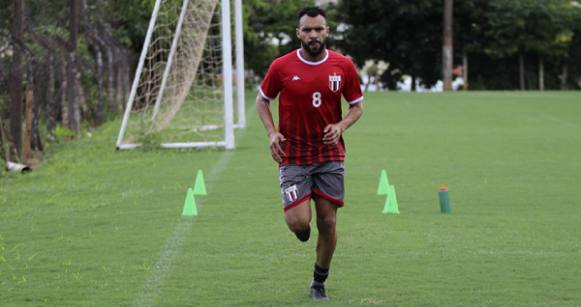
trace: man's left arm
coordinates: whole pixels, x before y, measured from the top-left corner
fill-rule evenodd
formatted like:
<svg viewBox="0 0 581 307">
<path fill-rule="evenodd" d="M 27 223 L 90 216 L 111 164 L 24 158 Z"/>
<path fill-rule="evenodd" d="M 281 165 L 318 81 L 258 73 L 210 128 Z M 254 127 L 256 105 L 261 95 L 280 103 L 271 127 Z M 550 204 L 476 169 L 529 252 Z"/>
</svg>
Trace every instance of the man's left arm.
<svg viewBox="0 0 581 307">
<path fill-rule="evenodd" d="M 335 124 L 330 124 L 325 127 L 323 141 L 327 145 L 332 144 L 336 144 L 339 140 L 344 131 L 350 127 L 362 116 L 363 112 L 363 100 L 357 103 L 350 106 L 348 111 L 344 118 L 339 122 Z"/>
</svg>

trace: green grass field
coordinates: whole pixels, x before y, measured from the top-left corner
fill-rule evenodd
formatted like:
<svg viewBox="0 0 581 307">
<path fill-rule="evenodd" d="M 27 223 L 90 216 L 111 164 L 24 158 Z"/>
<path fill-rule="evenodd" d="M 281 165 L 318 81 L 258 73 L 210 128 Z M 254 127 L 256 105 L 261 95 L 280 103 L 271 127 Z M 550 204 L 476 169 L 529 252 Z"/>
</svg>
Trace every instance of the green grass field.
<svg viewBox="0 0 581 307">
<path fill-rule="evenodd" d="M 339 240 L 327 288 L 332 300 L 320 306 L 417 306 L 489 305 L 494 306 L 581 306 L 581 93 L 475 93 L 443 94 L 367 94 L 364 118 L 345 134 L 348 156 L 346 163 L 346 207 L 340 210 L 338 221 Z M 72 305 L 77 306 L 151 305 L 166 306 L 217 306 L 226 305 L 281 306 L 314 305 L 307 292 L 312 273 L 315 239 L 303 245 L 286 229 L 281 208 L 276 167 L 270 157 L 265 132 L 251 105 L 255 94 L 249 96 L 249 128 L 237 131 L 237 150 L 229 152 L 215 150 L 193 151 L 146 150 L 114 152 L 114 143 L 119 123 L 108 124 L 79 141 L 53 146 L 43 167 L 31 174 L 0 177 L 0 306 Z M 209 196 L 196 198 L 200 215 L 194 219 L 180 217 L 187 188 L 193 185 L 196 170 L 204 169 Z M 379 172 L 385 168 L 397 190 L 401 215 L 381 215 L 385 198 L 376 194 Z M 442 184 L 449 186 L 453 214 L 439 214 L 438 187 Z"/>
</svg>

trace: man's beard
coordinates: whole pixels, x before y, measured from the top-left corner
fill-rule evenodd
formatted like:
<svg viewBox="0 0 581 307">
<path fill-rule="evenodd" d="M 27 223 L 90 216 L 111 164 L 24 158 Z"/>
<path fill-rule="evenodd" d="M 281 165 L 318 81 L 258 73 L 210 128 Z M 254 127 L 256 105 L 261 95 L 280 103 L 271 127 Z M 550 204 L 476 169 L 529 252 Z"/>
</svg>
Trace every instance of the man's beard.
<svg viewBox="0 0 581 307">
<path fill-rule="evenodd" d="M 301 41 L 301 44 L 304 50 L 312 57 L 317 57 L 322 53 L 325 48 L 325 43 L 323 42 L 317 42 L 319 43 L 319 47 L 318 48 L 314 45 L 316 44 L 305 44 L 305 42 Z"/>
</svg>

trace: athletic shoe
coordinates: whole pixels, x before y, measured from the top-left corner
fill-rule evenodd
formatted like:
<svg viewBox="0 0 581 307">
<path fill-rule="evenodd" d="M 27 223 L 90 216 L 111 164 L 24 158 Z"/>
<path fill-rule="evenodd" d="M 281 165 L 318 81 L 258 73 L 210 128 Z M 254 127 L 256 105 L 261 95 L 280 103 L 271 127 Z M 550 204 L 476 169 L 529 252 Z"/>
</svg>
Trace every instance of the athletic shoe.
<svg viewBox="0 0 581 307">
<path fill-rule="evenodd" d="M 310 289 L 310 297 L 315 300 L 321 301 L 322 300 L 329 300 L 329 299 L 326 294 L 325 287 L 325 285 L 314 285 L 312 282 Z"/>
<path fill-rule="evenodd" d="M 306 242 L 308 241 L 310 237 L 310 231 L 311 233 L 310 225 L 308 228 L 302 231 L 298 232 L 295 233 L 296 237 L 302 242 Z"/>
</svg>

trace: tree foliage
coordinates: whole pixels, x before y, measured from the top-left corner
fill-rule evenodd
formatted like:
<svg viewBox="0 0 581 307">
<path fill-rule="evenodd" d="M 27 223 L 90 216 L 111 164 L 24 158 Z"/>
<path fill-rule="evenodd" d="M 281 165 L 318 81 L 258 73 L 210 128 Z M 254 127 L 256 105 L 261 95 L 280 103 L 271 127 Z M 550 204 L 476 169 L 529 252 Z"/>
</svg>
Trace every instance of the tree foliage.
<svg viewBox="0 0 581 307">
<path fill-rule="evenodd" d="M 506 65 L 514 62 L 517 55 L 522 55 L 531 68 L 526 71 L 529 76 L 536 74 L 536 65 L 541 59 L 549 65 L 549 82 L 552 87 L 558 87 L 560 68 L 565 62 L 573 70 L 577 69 L 572 62 L 579 43 L 578 24 L 581 9 L 568 0 L 464 0 L 455 2 L 454 23 L 454 47 L 457 65 L 461 64 L 461 54 L 467 54 L 471 60 L 470 73 L 479 88 L 517 88 L 518 78 L 514 77 L 518 68 L 516 64 Z M 336 10 L 345 30 L 340 46 L 360 64 L 369 59 L 386 61 L 390 65 L 382 77 L 391 89 L 405 75 L 420 78 L 424 85 L 431 86 L 440 76 L 442 36 L 442 1 L 356 0 L 342 0 Z M 568 84 L 579 87 L 575 80 L 571 78 Z"/>
<path fill-rule="evenodd" d="M 246 66 L 259 75 L 263 75 L 271 61 L 275 58 L 282 55 L 298 46 L 298 41 L 295 35 L 295 30 L 298 24 L 297 15 L 302 7 L 310 5 L 314 5 L 314 1 L 284 0 L 269 1 L 267 0 L 243 0 L 244 8 L 244 33 L 245 55 Z"/>
</svg>

